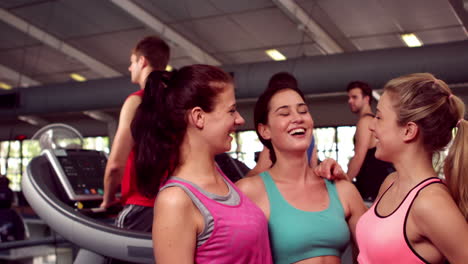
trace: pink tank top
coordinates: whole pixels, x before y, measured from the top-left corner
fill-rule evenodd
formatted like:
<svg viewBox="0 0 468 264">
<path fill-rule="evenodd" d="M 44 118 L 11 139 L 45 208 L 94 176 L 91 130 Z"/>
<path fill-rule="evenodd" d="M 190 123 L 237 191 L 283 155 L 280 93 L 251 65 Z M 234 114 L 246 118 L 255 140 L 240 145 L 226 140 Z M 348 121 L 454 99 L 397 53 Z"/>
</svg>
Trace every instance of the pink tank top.
<svg viewBox="0 0 468 264">
<path fill-rule="evenodd" d="M 409 243 L 406 236 L 406 219 L 410 208 L 415 198 L 420 191 L 429 184 L 443 182 L 438 178 L 428 178 L 417 185 L 410 191 L 394 212 L 387 216 L 382 216 L 377 213 L 376 209 L 381 199 L 394 183 L 386 190 L 378 200 L 358 221 L 356 229 L 356 237 L 359 250 L 358 262 L 361 264 L 390 264 L 399 263 L 412 264 L 427 263 L 424 259 L 415 252 Z"/>
<path fill-rule="evenodd" d="M 234 263 L 273 264 L 270 248 L 268 230 L 268 222 L 263 212 L 249 199 L 228 179 L 223 175 L 229 185 L 230 184 L 239 195 L 241 201 L 236 205 L 227 205 L 213 200 L 205 195 L 192 185 L 188 183 L 172 179 L 168 180 L 166 184 L 177 183 L 185 186 L 199 199 L 212 215 L 214 222 L 214 228 L 209 238 L 201 246 L 196 249 L 195 257 L 196 263 Z"/>
</svg>

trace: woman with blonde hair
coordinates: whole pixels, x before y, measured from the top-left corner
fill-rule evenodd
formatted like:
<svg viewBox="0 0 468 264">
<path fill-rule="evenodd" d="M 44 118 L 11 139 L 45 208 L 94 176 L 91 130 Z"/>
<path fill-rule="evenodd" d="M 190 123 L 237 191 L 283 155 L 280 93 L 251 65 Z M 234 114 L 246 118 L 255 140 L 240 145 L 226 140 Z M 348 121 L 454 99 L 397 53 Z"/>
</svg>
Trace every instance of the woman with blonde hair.
<svg viewBox="0 0 468 264">
<path fill-rule="evenodd" d="M 373 263 L 444 263 L 447 259 L 451 264 L 468 262 L 468 225 L 466 221 L 468 214 L 468 133 L 468 123 L 464 120 L 465 106 L 461 99 L 453 94 L 447 84 L 428 73 L 415 73 L 391 80 L 384 86 L 384 92 L 378 104 L 376 116 L 371 124 L 370 129 L 377 140 L 376 158 L 393 163 L 397 171 L 388 176 L 382 185 L 375 203 L 359 220 L 357 226 L 357 240 L 360 253 L 357 260 L 362 264 Z M 435 153 L 444 150 L 452 139 L 454 128 L 456 132 L 444 168 L 446 184 L 438 178 L 432 162 Z"/>
</svg>

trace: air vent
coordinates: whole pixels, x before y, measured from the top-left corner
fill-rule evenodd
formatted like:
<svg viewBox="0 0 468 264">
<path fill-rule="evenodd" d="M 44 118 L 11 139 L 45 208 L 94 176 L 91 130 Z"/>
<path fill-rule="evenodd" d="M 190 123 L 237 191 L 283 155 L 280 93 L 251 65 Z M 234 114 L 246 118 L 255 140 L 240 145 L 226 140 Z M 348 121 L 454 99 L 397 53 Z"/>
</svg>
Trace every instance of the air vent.
<svg viewBox="0 0 468 264">
<path fill-rule="evenodd" d="M 16 108 L 19 102 L 19 94 L 16 92 L 7 92 L 3 93 L 0 93 L 0 109 L 11 109 Z"/>
</svg>

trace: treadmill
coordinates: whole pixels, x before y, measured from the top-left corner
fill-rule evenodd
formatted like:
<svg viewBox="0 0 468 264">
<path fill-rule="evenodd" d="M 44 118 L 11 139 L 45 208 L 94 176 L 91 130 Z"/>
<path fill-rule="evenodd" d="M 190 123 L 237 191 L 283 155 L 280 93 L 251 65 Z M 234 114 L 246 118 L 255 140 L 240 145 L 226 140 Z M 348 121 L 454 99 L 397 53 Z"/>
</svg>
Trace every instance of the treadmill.
<svg viewBox="0 0 468 264">
<path fill-rule="evenodd" d="M 83 249 L 103 256 L 135 263 L 154 263 L 151 233 L 127 230 L 115 227 L 107 212 L 103 212 L 97 208 L 102 200 L 103 188 L 103 183 L 102 179 L 107 158 L 103 152 L 91 150 L 73 149 L 46 149 L 38 156 L 31 160 L 22 179 L 22 189 L 25 197 L 38 216 L 55 231 L 67 240 Z"/>
</svg>

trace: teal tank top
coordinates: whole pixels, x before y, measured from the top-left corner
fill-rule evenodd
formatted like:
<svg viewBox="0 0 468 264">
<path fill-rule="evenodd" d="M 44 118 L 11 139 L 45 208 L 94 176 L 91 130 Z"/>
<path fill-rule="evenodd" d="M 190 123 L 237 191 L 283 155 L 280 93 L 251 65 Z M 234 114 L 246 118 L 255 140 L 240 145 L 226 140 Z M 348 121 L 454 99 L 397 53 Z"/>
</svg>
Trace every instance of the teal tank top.
<svg viewBox="0 0 468 264">
<path fill-rule="evenodd" d="M 340 257 L 347 245 L 350 239 L 350 232 L 344 214 L 344 210 L 338 197 L 335 184 L 325 179 L 327 189 L 329 198 L 329 206 L 325 210 L 313 212 L 299 210 L 295 208 L 284 199 L 270 175 L 267 171 L 260 174 L 266 189 L 270 204 L 270 208 L 269 231 L 274 260 L 274 264 L 287 264 L 314 257 L 331 255 Z"/>
</svg>

